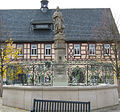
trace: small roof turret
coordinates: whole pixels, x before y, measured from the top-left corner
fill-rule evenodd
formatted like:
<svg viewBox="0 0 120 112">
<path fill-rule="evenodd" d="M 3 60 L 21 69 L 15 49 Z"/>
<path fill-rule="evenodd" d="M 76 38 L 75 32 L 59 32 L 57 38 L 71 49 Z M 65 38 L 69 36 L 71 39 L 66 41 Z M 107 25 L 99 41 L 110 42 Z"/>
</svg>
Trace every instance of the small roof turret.
<svg viewBox="0 0 120 112">
<path fill-rule="evenodd" d="M 41 3 L 41 8 L 42 12 L 45 12 L 43 13 L 47 12 L 48 8 L 48 2 L 50 1 L 46 0 L 42 0 Z"/>
</svg>

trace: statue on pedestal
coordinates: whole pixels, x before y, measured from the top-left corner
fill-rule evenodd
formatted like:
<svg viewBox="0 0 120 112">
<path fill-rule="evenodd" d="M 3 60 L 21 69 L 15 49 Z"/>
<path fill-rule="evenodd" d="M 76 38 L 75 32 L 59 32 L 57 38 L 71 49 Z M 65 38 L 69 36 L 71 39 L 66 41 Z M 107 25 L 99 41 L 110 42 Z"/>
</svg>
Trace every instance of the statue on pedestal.
<svg viewBox="0 0 120 112">
<path fill-rule="evenodd" d="M 57 8 L 53 15 L 54 25 L 54 32 L 55 34 L 64 33 L 65 26 L 64 25 L 64 19 L 61 12 L 60 11 L 59 7 L 57 7 Z"/>
<path fill-rule="evenodd" d="M 53 85 L 56 86 L 66 86 L 68 85 L 68 81 L 66 73 L 66 65 L 64 64 L 65 60 L 66 48 L 66 42 L 65 44 L 66 39 L 64 33 L 65 26 L 64 25 L 64 20 L 62 14 L 59 9 L 59 7 L 57 7 L 57 8 L 53 15 L 54 27 L 54 42 L 55 58 L 55 63 L 56 65 L 54 67 L 54 76 Z"/>
</svg>

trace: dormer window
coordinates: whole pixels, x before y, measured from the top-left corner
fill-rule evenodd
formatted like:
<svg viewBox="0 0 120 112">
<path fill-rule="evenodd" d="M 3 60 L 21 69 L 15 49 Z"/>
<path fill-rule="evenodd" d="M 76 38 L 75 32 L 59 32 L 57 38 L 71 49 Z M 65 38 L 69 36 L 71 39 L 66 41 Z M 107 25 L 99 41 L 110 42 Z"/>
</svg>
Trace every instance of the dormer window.
<svg viewBox="0 0 120 112">
<path fill-rule="evenodd" d="M 52 22 L 50 21 L 32 21 L 31 23 L 34 30 L 50 30 L 52 27 Z"/>
<path fill-rule="evenodd" d="M 47 24 L 42 24 L 40 25 L 34 25 L 34 29 L 37 29 L 35 30 L 40 29 L 50 29 L 50 26 Z"/>
</svg>

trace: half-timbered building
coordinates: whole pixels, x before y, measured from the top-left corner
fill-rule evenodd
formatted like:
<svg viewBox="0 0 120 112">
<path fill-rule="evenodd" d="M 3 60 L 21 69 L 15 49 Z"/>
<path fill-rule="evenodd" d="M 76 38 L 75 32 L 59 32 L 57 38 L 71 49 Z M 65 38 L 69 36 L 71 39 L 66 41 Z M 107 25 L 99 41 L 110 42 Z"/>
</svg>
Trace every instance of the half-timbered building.
<svg viewBox="0 0 120 112">
<path fill-rule="evenodd" d="M 0 17 L 2 25 L 1 26 L 2 35 L 0 38 L 1 42 L 6 40 L 11 37 L 12 38 L 14 42 L 14 46 L 19 49 L 21 49 L 21 51 L 18 56 L 18 60 L 43 60 L 41 61 L 50 60 L 54 60 L 55 56 L 54 47 L 54 25 L 53 27 L 54 22 L 52 18 L 52 16 L 55 11 L 55 9 L 49 9 L 48 6 L 48 1 L 46 0 L 42 0 L 41 3 L 41 7 L 40 9 L 36 9 L 6 10 L 0 10 Z M 106 21 L 108 16 L 110 20 L 114 22 L 114 18 L 113 17 L 110 9 L 108 8 L 97 8 L 93 9 L 60 9 L 63 15 L 64 19 L 65 28 L 66 44 L 66 59 L 74 61 L 75 60 L 99 60 L 108 61 L 110 56 L 114 58 L 113 51 L 111 50 L 112 42 L 110 43 L 107 42 L 104 34 L 102 40 L 99 34 L 99 29 L 96 34 L 97 27 L 96 29 L 97 25 L 98 29 L 102 27 L 101 23 Z M 104 17 L 104 21 L 102 21 L 103 16 Z M 110 35 L 110 38 L 112 38 L 112 35 Z M 115 27 L 117 26 L 114 23 Z"/>
</svg>

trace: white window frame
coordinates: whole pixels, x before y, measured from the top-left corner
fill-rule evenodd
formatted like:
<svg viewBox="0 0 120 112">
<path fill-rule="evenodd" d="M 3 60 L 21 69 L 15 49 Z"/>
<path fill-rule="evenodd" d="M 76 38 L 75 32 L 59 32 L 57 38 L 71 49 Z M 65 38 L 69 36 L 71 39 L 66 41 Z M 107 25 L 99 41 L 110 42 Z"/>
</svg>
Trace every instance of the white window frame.
<svg viewBox="0 0 120 112">
<path fill-rule="evenodd" d="M 81 55 L 80 52 L 80 44 L 74 44 L 74 56 L 80 56 Z M 77 54 L 76 55 L 75 50 L 78 52 L 79 50 L 79 54 Z"/>
<path fill-rule="evenodd" d="M 37 48 L 37 44 L 31 44 L 31 56 L 37 56 L 37 50 L 38 52 Z M 36 50 L 36 54 L 34 54 L 33 55 L 32 50 Z"/>
<path fill-rule="evenodd" d="M 120 48 L 119 50 L 119 61 L 120 59 Z"/>
<path fill-rule="evenodd" d="M 17 49 L 22 51 L 22 54 L 19 54 L 18 52 L 18 56 L 23 56 L 24 51 L 23 46 L 23 44 L 17 44 Z M 21 46 L 21 47 L 20 48 L 20 46 Z"/>
<path fill-rule="evenodd" d="M 96 55 L 96 51 L 95 44 L 89 44 L 89 55 L 91 56 L 95 56 Z M 93 53 L 92 54 L 90 53 L 92 50 Z"/>
<path fill-rule="evenodd" d="M 52 52 L 51 48 L 51 44 L 45 44 L 45 56 L 51 56 L 51 52 Z M 50 54 L 47 54 L 46 50 L 48 50 L 46 49 L 50 50 Z"/>
<path fill-rule="evenodd" d="M 2 44 L 0 45 L 0 49 L 4 49 L 5 46 Z"/>
<path fill-rule="evenodd" d="M 110 56 L 111 54 L 111 48 L 110 44 L 104 44 L 104 52 L 104 56 Z M 109 54 L 105 52 L 105 50 L 108 50 L 109 48 Z"/>
</svg>

